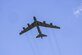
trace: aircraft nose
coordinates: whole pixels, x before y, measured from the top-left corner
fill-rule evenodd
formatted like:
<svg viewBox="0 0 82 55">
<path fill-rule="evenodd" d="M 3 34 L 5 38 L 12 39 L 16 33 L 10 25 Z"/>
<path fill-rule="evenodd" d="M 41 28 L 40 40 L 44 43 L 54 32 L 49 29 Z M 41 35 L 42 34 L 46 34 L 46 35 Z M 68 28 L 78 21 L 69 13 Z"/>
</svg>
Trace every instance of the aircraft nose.
<svg viewBox="0 0 82 55">
<path fill-rule="evenodd" d="M 35 22 L 36 21 L 37 21 L 35 16 L 33 17 Z"/>
<path fill-rule="evenodd" d="M 34 15 L 33 18 L 36 18 Z"/>
</svg>

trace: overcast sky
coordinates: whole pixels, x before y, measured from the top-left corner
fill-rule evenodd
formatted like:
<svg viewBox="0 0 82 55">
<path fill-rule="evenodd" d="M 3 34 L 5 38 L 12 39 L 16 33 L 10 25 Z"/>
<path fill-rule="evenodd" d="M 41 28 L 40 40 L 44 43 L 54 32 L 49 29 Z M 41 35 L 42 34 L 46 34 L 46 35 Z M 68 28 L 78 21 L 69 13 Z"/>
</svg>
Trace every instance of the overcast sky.
<svg viewBox="0 0 82 55">
<path fill-rule="evenodd" d="M 82 0 L 0 0 L 0 55 L 82 55 Z M 38 38 L 35 37 L 38 35 L 38 32 L 36 28 L 34 28 L 31 30 L 22 35 L 19 35 L 19 32 L 23 30 L 22 27 L 27 27 L 27 23 L 31 24 L 33 21 L 33 16 L 36 16 L 37 20 L 41 21 L 43 21 L 41 22 L 46 21 L 46 23 L 51 23 L 52 21 L 53 25 L 61 26 L 60 27 L 62 28 L 58 30 L 59 29 L 53 29 L 49 28 L 41 27 L 40 28 L 42 32 L 42 33 L 47 35 L 47 37 L 42 38 L 44 39 Z"/>
</svg>

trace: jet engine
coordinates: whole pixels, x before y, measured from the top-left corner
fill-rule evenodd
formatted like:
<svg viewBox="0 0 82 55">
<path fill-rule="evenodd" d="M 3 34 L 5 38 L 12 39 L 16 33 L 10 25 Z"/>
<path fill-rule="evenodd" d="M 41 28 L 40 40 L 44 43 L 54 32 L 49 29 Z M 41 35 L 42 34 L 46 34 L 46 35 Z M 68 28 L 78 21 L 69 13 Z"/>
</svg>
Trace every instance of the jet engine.
<svg viewBox="0 0 82 55">
<path fill-rule="evenodd" d="M 46 24 L 46 21 L 43 21 L 44 24 Z"/>
<path fill-rule="evenodd" d="M 22 28 L 25 30 L 25 27 Z"/>
<path fill-rule="evenodd" d="M 53 25 L 51 22 L 50 25 Z"/>
<path fill-rule="evenodd" d="M 27 24 L 29 28 L 30 25 L 31 24 Z"/>
</svg>

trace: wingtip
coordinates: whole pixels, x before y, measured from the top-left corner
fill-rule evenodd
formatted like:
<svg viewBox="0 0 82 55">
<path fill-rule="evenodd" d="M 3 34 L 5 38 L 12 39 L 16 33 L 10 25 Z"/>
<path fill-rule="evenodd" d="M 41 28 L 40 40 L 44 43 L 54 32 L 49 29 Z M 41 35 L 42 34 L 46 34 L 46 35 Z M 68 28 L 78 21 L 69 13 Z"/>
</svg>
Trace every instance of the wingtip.
<svg viewBox="0 0 82 55">
<path fill-rule="evenodd" d="M 22 33 L 19 33 L 20 36 Z"/>
<path fill-rule="evenodd" d="M 60 30 L 60 27 L 59 28 Z"/>
</svg>

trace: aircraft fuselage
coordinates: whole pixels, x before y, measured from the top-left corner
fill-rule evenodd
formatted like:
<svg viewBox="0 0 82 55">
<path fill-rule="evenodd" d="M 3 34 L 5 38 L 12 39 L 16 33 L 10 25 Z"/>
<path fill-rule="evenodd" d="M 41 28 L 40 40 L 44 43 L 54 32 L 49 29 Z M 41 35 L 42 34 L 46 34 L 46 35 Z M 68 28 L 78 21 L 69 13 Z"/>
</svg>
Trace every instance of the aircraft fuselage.
<svg viewBox="0 0 82 55">
<path fill-rule="evenodd" d="M 39 26 L 35 26 L 37 27 L 37 29 L 40 35 L 41 34 L 42 34 L 40 29 Z M 37 25 L 37 21 L 35 16 L 34 18 L 34 22 L 36 22 L 36 24 Z"/>
<path fill-rule="evenodd" d="M 41 37 L 42 38 L 44 36 L 48 36 L 43 34 L 42 33 L 39 26 L 37 25 L 38 23 L 36 19 L 36 17 L 34 17 L 34 22 L 36 22 L 37 27 L 36 25 L 39 35 L 35 38 Z"/>
</svg>

